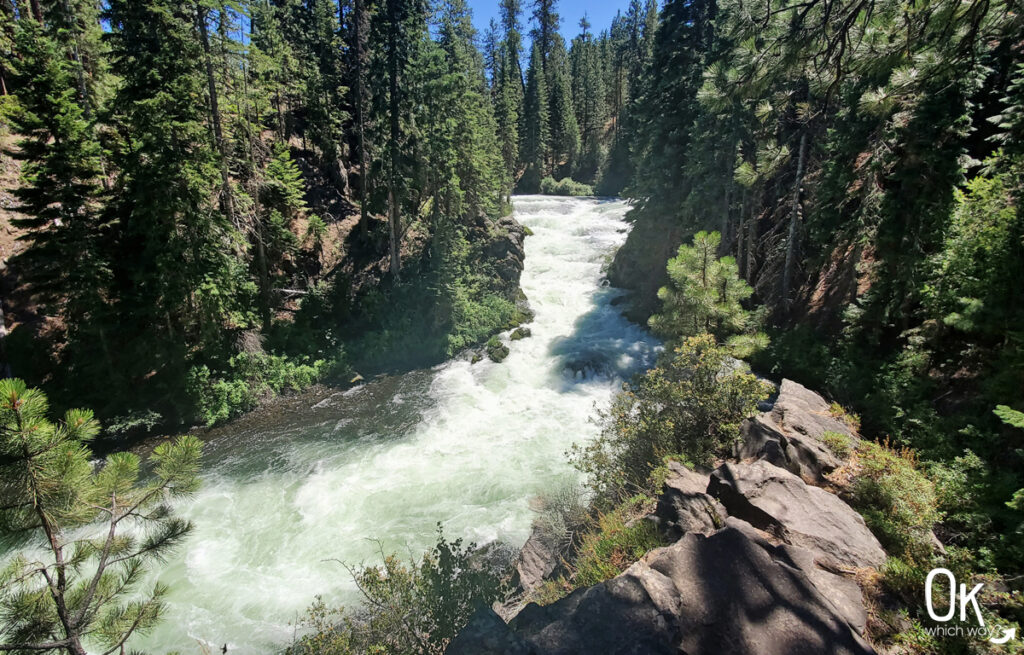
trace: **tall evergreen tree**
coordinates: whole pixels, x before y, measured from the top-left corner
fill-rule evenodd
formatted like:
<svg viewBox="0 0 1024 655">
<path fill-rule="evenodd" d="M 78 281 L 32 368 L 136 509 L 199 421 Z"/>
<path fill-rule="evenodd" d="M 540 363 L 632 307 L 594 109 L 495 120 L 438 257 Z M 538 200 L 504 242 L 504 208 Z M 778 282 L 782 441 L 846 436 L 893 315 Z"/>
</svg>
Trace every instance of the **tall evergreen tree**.
<svg viewBox="0 0 1024 655">
<path fill-rule="evenodd" d="M 180 388 L 192 352 L 209 357 L 226 348 L 227 327 L 247 327 L 250 286 L 245 280 L 241 259 L 237 257 L 241 237 L 227 216 L 218 209 L 218 154 L 206 122 L 210 114 L 203 50 L 197 31 L 195 5 L 159 0 L 144 3 L 116 0 L 109 4 L 110 39 L 114 68 L 122 73 L 122 83 L 114 99 L 114 119 L 126 138 L 119 154 L 120 174 L 113 209 L 120 223 L 118 241 L 117 312 L 125 319 L 120 326 L 122 363 L 132 379 L 156 372 L 159 378 Z"/>
<path fill-rule="evenodd" d="M 547 64 L 551 142 L 549 168 L 554 172 L 560 172 L 559 177 L 568 176 L 574 168 L 579 152 L 580 143 L 579 128 L 573 106 L 568 66 L 568 56 L 565 50 L 563 41 L 559 35 L 554 41 L 554 45 Z"/>
<path fill-rule="evenodd" d="M 549 107 L 547 85 L 542 63 L 539 45 L 533 44 L 530 61 L 527 71 L 527 81 L 524 110 L 523 143 L 521 153 L 526 168 L 520 181 L 521 188 L 526 191 L 536 192 L 543 177 L 549 173 L 548 163 L 549 159 L 551 134 L 549 118 Z"/>
<path fill-rule="evenodd" d="M 532 40 L 539 50 L 541 66 L 547 74 L 547 65 L 556 44 L 561 38 L 559 34 L 560 18 L 556 8 L 557 0 L 534 0 L 532 15 L 535 25 L 530 34 Z M 550 75 L 548 81 L 550 85 Z"/>
<path fill-rule="evenodd" d="M 30 246 L 19 259 L 40 295 L 62 319 L 76 354 L 103 353 L 104 375 L 115 374 L 109 357 L 110 347 L 103 328 L 106 301 L 110 286 L 111 264 L 105 236 L 108 226 L 101 207 L 102 152 L 77 92 L 78 62 L 67 58 L 64 45 L 49 37 L 35 21 L 19 21 L 16 27 L 16 46 L 22 54 L 15 83 L 18 89 L 18 103 L 11 117 L 14 130 L 22 136 L 13 155 L 23 161 L 22 174 L 26 184 L 13 190 L 25 217 L 14 221 L 17 226 L 26 229 Z M 84 376 L 87 372 L 74 367 L 86 363 L 70 361 L 71 370 Z"/>
<path fill-rule="evenodd" d="M 570 56 L 572 63 L 571 71 L 574 109 L 580 133 L 580 156 L 577 164 L 576 175 L 581 181 L 592 182 L 601 167 L 603 156 L 602 149 L 606 117 L 605 94 L 599 48 L 589 30 L 590 24 L 585 18 L 580 21 L 581 33 L 573 42 Z"/>
<path fill-rule="evenodd" d="M 373 28 L 375 41 L 379 44 L 374 77 L 375 104 L 383 127 L 382 143 L 383 153 L 382 172 L 386 181 L 387 196 L 386 201 L 389 229 L 389 270 L 397 279 L 401 266 L 401 243 L 404 232 L 401 217 L 411 176 L 410 159 L 403 152 L 410 135 L 408 130 L 403 130 L 403 117 L 411 117 L 411 101 L 403 82 L 411 74 L 418 46 L 423 43 L 426 32 L 426 11 L 421 0 L 384 0 L 375 17 Z"/>
</svg>

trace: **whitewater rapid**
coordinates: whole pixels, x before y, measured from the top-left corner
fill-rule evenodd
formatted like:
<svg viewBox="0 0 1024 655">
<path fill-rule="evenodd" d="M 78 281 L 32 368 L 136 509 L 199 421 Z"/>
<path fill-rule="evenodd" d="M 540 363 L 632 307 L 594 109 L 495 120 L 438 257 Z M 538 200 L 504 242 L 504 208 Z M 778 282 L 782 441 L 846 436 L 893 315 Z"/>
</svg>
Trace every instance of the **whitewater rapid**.
<svg viewBox="0 0 1024 655">
<path fill-rule="evenodd" d="M 520 546 L 528 535 L 532 517 L 529 499 L 574 479 L 564 453 L 575 442 L 585 442 L 596 434 L 595 409 L 605 406 L 626 377 L 652 361 L 657 345 L 646 331 L 624 320 L 611 302 L 620 292 L 604 284 L 604 268 L 626 235 L 625 203 L 608 200 L 522 196 L 514 198 L 515 216 L 534 233 L 527 238 L 522 286 L 536 314 L 529 338 L 508 343 L 512 352 L 503 363 L 470 363 L 468 354 L 429 370 L 375 380 L 346 392 L 301 401 L 274 415 L 243 419 L 211 433 L 205 447 L 202 490 L 178 510 L 196 529 L 161 571 L 158 580 L 169 588 L 163 621 L 153 633 L 130 644 L 147 650 L 197 652 L 199 642 L 215 650 L 225 643 L 229 652 L 258 653 L 278 651 L 295 634 L 293 625 L 318 594 L 331 604 L 352 604 L 358 600 L 348 572 L 341 564 L 377 563 L 382 551 L 418 556 L 436 542 L 436 526 L 440 521 L 448 538 L 462 537 L 480 544 L 497 540 Z"/>
</svg>

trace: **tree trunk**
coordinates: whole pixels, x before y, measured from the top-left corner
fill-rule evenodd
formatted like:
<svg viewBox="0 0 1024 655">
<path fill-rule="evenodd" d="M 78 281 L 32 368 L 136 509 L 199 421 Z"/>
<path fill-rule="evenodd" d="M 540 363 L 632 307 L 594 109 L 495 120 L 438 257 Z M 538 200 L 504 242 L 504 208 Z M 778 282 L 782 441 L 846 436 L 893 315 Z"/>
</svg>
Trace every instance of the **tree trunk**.
<svg viewBox="0 0 1024 655">
<path fill-rule="evenodd" d="M 721 232 L 720 253 L 724 255 L 730 252 L 732 240 L 731 235 L 730 212 L 730 186 L 728 180 L 724 185 L 722 197 L 721 220 Z"/>
<path fill-rule="evenodd" d="M 91 104 L 88 98 L 84 66 L 81 60 L 79 49 L 79 32 L 75 28 L 73 37 L 69 45 L 71 58 L 76 65 L 77 79 L 77 88 L 80 106 L 82 107 L 84 116 L 87 120 L 91 120 Z M 69 0 L 62 0 L 62 6 L 67 24 L 72 26 L 76 22 L 70 5 Z"/>
<path fill-rule="evenodd" d="M 792 194 L 792 205 L 788 230 L 785 262 L 781 281 L 780 300 L 783 311 L 788 313 L 790 306 L 790 295 L 793 279 L 799 223 L 802 216 L 802 211 L 800 199 L 805 166 L 807 143 L 807 134 L 806 129 L 801 135 L 799 149 L 797 169 Z"/>
<path fill-rule="evenodd" d="M 6 339 L 8 334 L 3 307 L 2 300 L 0 300 L 0 378 L 6 378 L 13 377 L 13 373 L 8 359 L 6 345 Z"/>
<path fill-rule="evenodd" d="M 257 249 L 257 255 L 256 260 L 259 278 L 260 294 L 260 312 L 264 330 L 269 329 L 271 322 L 270 293 L 270 285 L 269 272 L 264 241 L 264 236 L 261 222 L 257 218 L 257 225 L 255 233 L 255 238 Z"/>
<path fill-rule="evenodd" d="M 392 14 L 388 37 L 389 93 L 389 117 L 390 125 L 388 198 L 389 212 L 390 272 L 397 280 L 400 273 L 400 241 L 401 237 L 400 222 L 399 199 L 397 187 L 400 129 L 399 114 L 401 106 L 399 99 L 399 66 L 397 48 L 397 33 L 400 27 L 394 2 L 388 2 L 389 10 Z"/>
<path fill-rule="evenodd" d="M 30 0 L 31 13 L 33 17 L 40 25 L 44 24 L 43 16 L 39 0 Z"/>
<path fill-rule="evenodd" d="M 211 122 L 218 151 L 220 155 L 220 163 L 222 182 L 222 206 L 230 221 L 237 226 L 234 204 L 229 175 L 227 147 L 222 128 L 214 70 L 206 22 L 207 11 L 200 6 L 197 10 L 197 21 L 203 47 L 210 102 Z"/>
<path fill-rule="evenodd" d="M 364 42 L 365 0 L 354 0 L 354 14 L 353 18 L 355 57 L 354 83 L 356 99 L 355 108 L 357 124 L 358 156 L 360 173 L 359 181 L 360 216 L 359 225 L 360 233 L 365 239 L 368 235 L 369 223 L 367 208 L 368 201 L 366 171 L 365 118 L 364 85 L 364 75 L 365 59 Z"/>
</svg>

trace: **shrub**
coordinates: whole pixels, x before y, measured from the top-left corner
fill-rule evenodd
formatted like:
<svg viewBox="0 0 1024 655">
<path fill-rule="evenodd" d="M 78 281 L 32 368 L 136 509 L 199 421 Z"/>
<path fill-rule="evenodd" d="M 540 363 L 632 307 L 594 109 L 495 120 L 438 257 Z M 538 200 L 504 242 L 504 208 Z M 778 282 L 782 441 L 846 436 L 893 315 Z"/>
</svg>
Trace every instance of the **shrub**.
<svg viewBox="0 0 1024 655">
<path fill-rule="evenodd" d="M 576 588 L 593 585 L 618 575 L 652 549 L 665 544 L 654 524 L 642 518 L 642 512 L 636 511 L 648 500 L 639 496 L 598 517 L 596 529 L 584 534 L 573 566 L 572 584 Z"/>
<path fill-rule="evenodd" d="M 567 558 L 573 549 L 579 545 L 580 538 L 590 519 L 589 510 L 583 489 L 575 484 L 560 488 L 542 497 L 542 508 L 533 525 L 539 532 L 541 541 L 562 558 Z"/>
<path fill-rule="evenodd" d="M 653 469 L 662 463 L 664 457 L 679 455 L 681 460 L 692 465 L 709 465 L 716 456 L 725 454 L 739 436 L 739 423 L 756 412 L 758 402 L 768 396 L 770 387 L 750 374 L 743 363 L 730 357 L 728 347 L 716 344 L 711 334 L 688 338 L 672 351 L 663 355 L 658 365 L 643 375 L 635 385 L 626 385 L 607 412 L 600 414 L 603 428 L 599 436 L 587 446 L 574 446 L 570 455 L 574 465 L 589 476 L 589 483 L 596 497 L 611 503 L 644 488 Z"/>
<path fill-rule="evenodd" d="M 594 195 L 593 188 L 589 185 L 577 182 L 569 178 L 564 178 L 556 181 L 554 178 L 549 176 L 540 181 L 540 193 L 546 195 L 571 196 L 589 196 Z"/>
<path fill-rule="evenodd" d="M 919 470 L 914 452 L 905 448 L 897 452 L 884 445 L 865 441 L 858 446 L 855 476 L 851 484 L 852 503 L 863 515 L 867 524 L 890 553 L 909 561 L 925 561 L 930 557 L 932 549 L 931 530 L 940 517 L 934 484 Z"/>
<path fill-rule="evenodd" d="M 859 432 L 861 425 L 860 416 L 843 408 L 838 402 L 832 402 L 829 409 L 831 417 L 843 421 L 852 431 Z"/>
<path fill-rule="evenodd" d="M 223 422 L 255 407 L 261 395 L 274 395 L 287 391 L 302 391 L 323 378 L 330 369 L 340 367 L 340 356 L 338 361 L 315 360 L 310 362 L 305 359 L 297 360 L 280 355 L 240 353 L 228 360 L 228 369 L 215 375 L 206 365 L 193 366 L 186 376 L 186 392 L 192 403 L 195 416 L 207 425 Z"/>
<path fill-rule="evenodd" d="M 848 458 L 852 451 L 852 442 L 851 438 L 844 434 L 832 431 L 825 431 L 821 439 L 826 446 L 833 454 L 842 459 Z"/>
<path fill-rule="evenodd" d="M 382 565 L 349 570 L 364 600 L 363 606 L 353 611 L 329 608 L 319 599 L 308 611 L 303 626 L 309 632 L 295 640 L 286 651 L 287 655 L 362 655 L 368 653 L 395 653 L 423 655 L 441 655 L 449 642 L 465 625 L 474 611 L 504 597 L 507 593 L 504 568 L 485 565 L 479 561 L 474 544 L 463 545 L 462 540 L 447 541 L 439 528 L 438 544 L 418 561 L 406 562 L 394 555 L 385 556 Z"/>
</svg>

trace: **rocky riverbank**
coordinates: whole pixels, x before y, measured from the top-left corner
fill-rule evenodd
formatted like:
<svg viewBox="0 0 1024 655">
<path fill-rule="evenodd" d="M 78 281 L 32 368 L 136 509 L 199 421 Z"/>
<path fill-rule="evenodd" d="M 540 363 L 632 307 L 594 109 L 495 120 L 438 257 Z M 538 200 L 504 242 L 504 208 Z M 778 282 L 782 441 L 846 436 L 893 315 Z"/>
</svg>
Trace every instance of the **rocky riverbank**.
<svg viewBox="0 0 1024 655">
<path fill-rule="evenodd" d="M 853 445 L 860 439 L 850 425 L 820 395 L 786 379 L 772 407 L 743 424 L 734 457 L 710 471 L 693 471 L 673 462 L 654 511 L 642 520 L 653 522 L 669 545 L 650 551 L 615 578 L 578 590 L 546 607 L 530 602 L 506 622 L 492 609 L 480 610 L 447 649 L 448 655 L 695 654 L 873 653 L 870 625 L 873 593 L 866 582 L 886 560 L 886 553 L 859 513 L 840 498 L 842 471 L 856 465 L 848 459 L 851 449 L 836 448 L 829 443 L 840 436 Z M 539 541 L 536 530 L 519 556 L 519 583 L 528 591 L 556 575 L 562 565 Z"/>
</svg>

